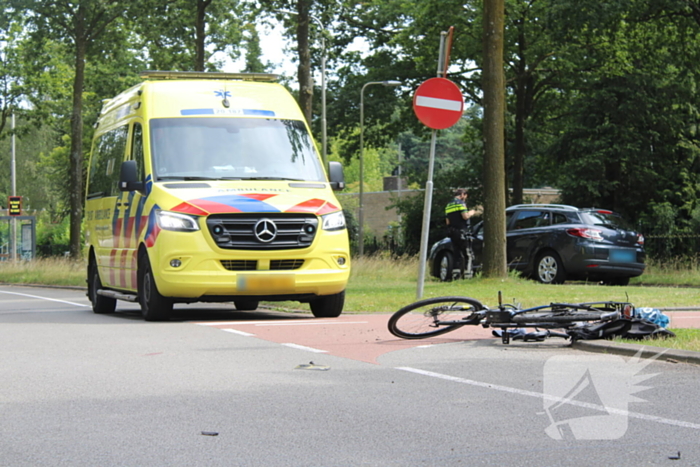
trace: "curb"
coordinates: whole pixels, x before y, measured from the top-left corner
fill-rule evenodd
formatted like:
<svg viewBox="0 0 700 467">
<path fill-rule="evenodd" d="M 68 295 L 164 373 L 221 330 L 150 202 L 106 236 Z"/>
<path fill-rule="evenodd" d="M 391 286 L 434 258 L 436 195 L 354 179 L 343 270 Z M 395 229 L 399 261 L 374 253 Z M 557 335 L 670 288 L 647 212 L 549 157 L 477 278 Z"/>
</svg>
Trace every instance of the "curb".
<svg viewBox="0 0 700 467">
<path fill-rule="evenodd" d="M 700 352 L 682 350 L 643 345 L 594 341 L 576 341 L 571 347 L 581 350 L 592 352 L 614 354 L 628 356 L 638 356 L 641 358 L 652 358 L 656 357 L 658 360 L 665 361 L 672 363 L 686 363 L 700 365 Z"/>
</svg>

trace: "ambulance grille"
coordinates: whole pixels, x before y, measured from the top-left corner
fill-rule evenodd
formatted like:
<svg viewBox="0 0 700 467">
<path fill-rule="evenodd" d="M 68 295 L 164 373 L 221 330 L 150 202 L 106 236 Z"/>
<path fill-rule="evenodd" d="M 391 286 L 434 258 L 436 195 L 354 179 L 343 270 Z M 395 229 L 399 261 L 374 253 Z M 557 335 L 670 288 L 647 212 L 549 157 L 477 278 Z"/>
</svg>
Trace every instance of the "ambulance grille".
<svg viewBox="0 0 700 467">
<path fill-rule="evenodd" d="M 221 263 L 224 268 L 230 271 L 234 271 L 257 270 L 257 261 L 253 260 L 221 260 Z"/>
<path fill-rule="evenodd" d="M 270 270 L 293 270 L 301 268 L 304 263 L 304 259 L 291 259 L 287 260 L 270 260 Z"/>
<path fill-rule="evenodd" d="M 221 264 L 226 270 L 233 271 L 238 271 L 257 270 L 257 261 L 253 260 L 221 260 Z M 300 269 L 304 263 L 304 259 L 287 259 L 283 260 L 270 260 L 270 270 L 293 270 Z"/>
<path fill-rule="evenodd" d="M 218 214 L 210 215 L 207 219 L 207 227 L 213 239 L 220 248 L 234 250 L 279 250 L 308 248 L 313 243 L 318 227 L 318 218 L 312 214 L 283 213 L 246 214 Z"/>
</svg>

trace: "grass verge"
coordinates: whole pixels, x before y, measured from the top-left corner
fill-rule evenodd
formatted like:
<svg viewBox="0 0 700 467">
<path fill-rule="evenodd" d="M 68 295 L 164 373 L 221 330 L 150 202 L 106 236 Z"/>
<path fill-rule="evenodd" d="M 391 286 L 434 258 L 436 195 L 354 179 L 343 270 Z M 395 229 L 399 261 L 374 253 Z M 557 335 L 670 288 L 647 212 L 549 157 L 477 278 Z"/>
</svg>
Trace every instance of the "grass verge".
<svg viewBox="0 0 700 467">
<path fill-rule="evenodd" d="M 700 287 L 700 257 L 692 257 L 688 258 L 675 258 L 667 260 L 663 263 L 653 260 L 647 260 L 644 275 L 631 279 L 630 283 L 634 285 L 678 286 L 695 287 Z"/>
<path fill-rule="evenodd" d="M 633 340 L 625 339 L 616 339 L 612 341 L 615 343 L 620 343 L 642 345 L 647 345 L 657 347 L 693 351 L 700 352 L 700 329 L 689 329 L 675 328 L 670 330 L 676 334 L 676 338 L 656 339 Z"/>
<path fill-rule="evenodd" d="M 547 285 L 521 278 L 515 272 L 502 279 L 476 277 L 472 279 L 443 283 L 433 279 L 426 270 L 422 298 L 445 296 L 470 296 L 489 306 L 496 306 L 498 302 L 498 291 L 502 292 L 504 302 L 520 304 L 526 307 L 554 302 L 629 301 L 639 307 L 669 308 L 700 307 L 700 296 L 694 286 L 700 268 L 693 274 L 675 264 L 676 269 L 652 265 L 650 276 L 643 283 L 633 282 L 626 287 L 602 286 L 596 283 L 570 282 L 559 285 Z M 354 259 L 346 296 L 345 312 L 372 312 L 389 313 L 418 300 L 418 262 L 415 257 L 395 258 L 374 256 Z M 86 267 L 84 262 L 60 258 L 50 258 L 32 261 L 0 262 L 0 282 L 7 283 L 70 286 L 85 287 Z M 308 305 L 291 302 L 269 304 L 283 308 L 308 309 Z M 655 272 L 663 269 L 663 276 Z M 653 277 L 664 278 L 656 282 Z M 671 276 L 675 277 L 675 281 L 670 281 Z"/>
<path fill-rule="evenodd" d="M 19 261 L 15 262 L 7 261 L 0 262 L 0 282 L 18 284 L 33 284 L 55 286 L 86 286 L 86 266 L 82 261 L 78 261 L 62 258 L 45 258 L 32 261 Z"/>
<path fill-rule="evenodd" d="M 421 298 L 443 296 L 470 296 L 489 306 L 496 306 L 498 302 L 498 292 L 502 291 L 503 302 L 518 303 L 525 307 L 557 302 L 628 301 L 640 307 L 669 308 L 700 307 L 700 297 L 693 285 L 681 282 L 686 275 L 681 269 L 678 273 L 680 286 L 670 286 L 664 283 L 658 285 L 650 283 L 632 283 L 628 286 L 602 286 L 597 283 L 573 282 L 557 285 L 547 285 L 523 278 L 514 273 L 503 279 L 496 279 L 477 277 L 473 279 L 443 283 L 431 278 L 427 270 Z M 346 296 L 346 310 L 368 312 L 392 312 L 418 299 L 418 261 L 414 258 L 403 258 L 391 260 L 379 257 L 367 257 L 354 260 L 351 277 Z"/>
</svg>

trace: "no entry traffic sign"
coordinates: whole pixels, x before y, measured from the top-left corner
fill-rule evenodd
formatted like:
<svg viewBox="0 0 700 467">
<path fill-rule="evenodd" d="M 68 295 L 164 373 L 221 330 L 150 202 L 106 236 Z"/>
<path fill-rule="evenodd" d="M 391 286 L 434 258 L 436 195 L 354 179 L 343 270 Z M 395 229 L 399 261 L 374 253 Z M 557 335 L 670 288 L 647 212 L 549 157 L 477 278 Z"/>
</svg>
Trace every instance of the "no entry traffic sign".
<svg viewBox="0 0 700 467">
<path fill-rule="evenodd" d="M 413 105 L 414 111 L 419 120 L 428 127 L 436 130 L 449 128 L 457 122 L 462 116 L 463 104 L 463 96 L 458 86 L 450 80 L 443 78 L 431 78 L 420 85 L 414 94 Z"/>
</svg>

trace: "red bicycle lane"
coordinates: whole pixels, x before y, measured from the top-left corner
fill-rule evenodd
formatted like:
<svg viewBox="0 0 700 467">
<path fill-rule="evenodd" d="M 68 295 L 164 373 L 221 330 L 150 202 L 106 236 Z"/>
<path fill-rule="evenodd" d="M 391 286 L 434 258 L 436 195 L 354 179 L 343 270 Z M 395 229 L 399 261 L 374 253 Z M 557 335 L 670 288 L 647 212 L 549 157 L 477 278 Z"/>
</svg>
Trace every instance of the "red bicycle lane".
<svg viewBox="0 0 700 467">
<path fill-rule="evenodd" d="M 669 311 L 664 313 L 669 317 L 670 321 L 668 327 L 671 328 L 700 328 L 700 312 L 694 311 Z"/>
<path fill-rule="evenodd" d="M 396 350 L 481 339 L 492 339 L 491 330 L 478 326 L 465 326 L 442 336 L 425 339 L 406 340 L 398 338 L 389 333 L 387 325 L 390 314 L 352 314 L 330 319 L 320 319 L 309 317 L 283 317 L 258 320 L 216 321 L 194 323 L 203 326 L 212 327 L 244 336 L 257 338 L 313 352 L 327 354 L 375 364 L 380 356 Z M 671 328 L 700 328 L 700 312 L 667 312 Z"/>
<path fill-rule="evenodd" d="M 314 352 L 327 354 L 375 364 L 380 356 L 393 351 L 416 347 L 458 342 L 468 340 L 493 338 L 491 330 L 476 326 L 465 326 L 445 335 L 426 339 L 408 340 L 397 338 L 388 332 L 387 323 L 390 315 L 382 314 L 353 314 L 331 319 L 301 318 L 273 320 L 254 320 L 198 322 L 196 324 L 215 328 L 245 336 L 252 337 Z"/>
</svg>

